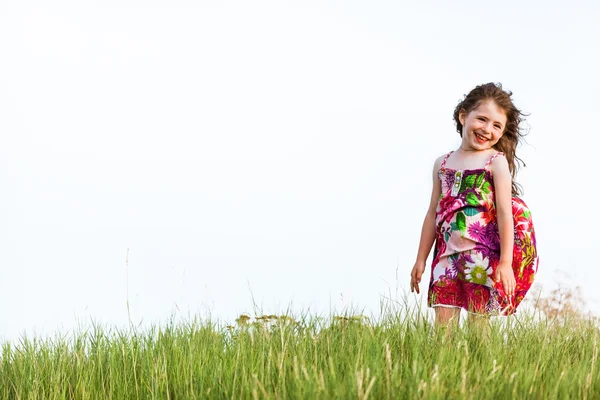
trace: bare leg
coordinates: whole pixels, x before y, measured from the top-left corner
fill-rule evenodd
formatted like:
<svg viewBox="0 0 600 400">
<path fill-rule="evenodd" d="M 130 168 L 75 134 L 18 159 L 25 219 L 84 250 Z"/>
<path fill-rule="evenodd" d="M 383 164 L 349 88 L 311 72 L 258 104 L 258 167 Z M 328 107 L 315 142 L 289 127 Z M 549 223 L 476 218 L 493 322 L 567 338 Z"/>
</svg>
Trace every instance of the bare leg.
<svg viewBox="0 0 600 400">
<path fill-rule="evenodd" d="M 469 320 L 471 324 L 482 327 L 489 325 L 490 321 L 490 319 L 488 315 L 483 314 L 469 313 Z"/>
<path fill-rule="evenodd" d="M 489 336 L 491 330 L 490 319 L 488 315 L 483 314 L 469 313 L 469 327 L 484 335 Z"/>
<path fill-rule="evenodd" d="M 449 327 L 452 325 L 458 325 L 459 320 L 460 316 L 460 308 L 455 308 L 445 307 L 435 306 L 436 322 L 436 326 L 443 327 Z"/>
</svg>

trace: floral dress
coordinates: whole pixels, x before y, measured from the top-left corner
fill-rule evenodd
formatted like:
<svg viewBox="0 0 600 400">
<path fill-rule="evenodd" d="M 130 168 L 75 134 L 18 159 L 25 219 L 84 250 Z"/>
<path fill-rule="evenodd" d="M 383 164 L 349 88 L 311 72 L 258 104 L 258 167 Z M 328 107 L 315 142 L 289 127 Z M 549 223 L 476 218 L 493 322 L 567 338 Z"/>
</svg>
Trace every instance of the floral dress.
<svg viewBox="0 0 600 400">
<path fill-rule="evenodd" d="M 530 211 L 524 202 L 516 196 L 512 196 L 512 210 L 514 221 L 513 271 L 516 279 L 515 295 L 511 298 L 506 296 L 500 282 L 494 282 L 493 278 L 500 259 L 500 238 L 497 224 L 493 178 L 488 166 L 500 153 L 494 154 L 486 164 L 484 168 L 468 170 L 455 170 L 444 167 L 451 152 L 445 156 L 438 174 L 442 190 L 436 213 L 436 240 L 428 300 L 429 306 L 460 307 L 472 312 L 499 315 L 513 314 L 532 284 L 538 265 L 535 235 Z"/>
</svg>

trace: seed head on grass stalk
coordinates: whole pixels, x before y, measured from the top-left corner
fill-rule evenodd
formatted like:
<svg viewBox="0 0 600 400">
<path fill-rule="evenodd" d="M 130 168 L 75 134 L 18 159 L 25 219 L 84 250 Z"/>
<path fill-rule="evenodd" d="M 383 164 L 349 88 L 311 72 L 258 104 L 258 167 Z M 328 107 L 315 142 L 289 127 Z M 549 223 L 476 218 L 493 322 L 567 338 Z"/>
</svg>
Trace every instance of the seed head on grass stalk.
<svg viewBox="0 0 600 400">
<path fill-rule="evenodd" d="M 247 323 L 251 318 L 250 316 L 246 314 L 242 314 L 236 320 L 236 322 L 239 326 L 243 326 L 247 324 Z"/>
</svg>

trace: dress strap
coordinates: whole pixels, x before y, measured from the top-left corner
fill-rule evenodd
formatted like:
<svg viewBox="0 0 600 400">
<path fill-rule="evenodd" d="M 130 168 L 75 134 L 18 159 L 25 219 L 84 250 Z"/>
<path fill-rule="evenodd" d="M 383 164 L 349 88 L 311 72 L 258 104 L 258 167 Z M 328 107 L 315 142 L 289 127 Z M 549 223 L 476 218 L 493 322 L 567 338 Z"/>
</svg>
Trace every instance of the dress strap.
<svg viewBox="0 0 600 400">
<path fill-rule="evenodd" d="M 504 155 L 504 153 L 502 152 L 496 152 L 495 154 L 491 156 L 491 157 L 485 165 L 484 169 L 487 170 L 488 170 L 489 165 L 491 165 L 491 164 L 496 157 L 500 155 Z"/>
<path fill-rule="evenodd" d="M 440 169 L 445 169 L 446 162 L 449 157 L 453 152 L 454 151 L 450 151 L 444 158 L 441 164 Z"/>
</svg>

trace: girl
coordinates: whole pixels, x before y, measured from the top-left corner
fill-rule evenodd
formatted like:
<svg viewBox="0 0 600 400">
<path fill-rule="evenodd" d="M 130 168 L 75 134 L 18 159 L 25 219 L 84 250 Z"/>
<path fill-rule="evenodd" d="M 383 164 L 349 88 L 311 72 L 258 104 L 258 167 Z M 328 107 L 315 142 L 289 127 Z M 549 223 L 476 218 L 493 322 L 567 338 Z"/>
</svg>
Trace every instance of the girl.
<svg viewBox="0 0 600 400">
<path fill-rule="evenodd" d="M 437 158 L 433 168 L 433 187 L 430 205 L 423 224 L 417 258 L 411 274 L 411 292 L 419 293 L 419 285 L 431 247 L 435 243 L 428 297 L 428 304 L 436 311 L 436 323 L 444 325 L 453 319 L 458 321 L 461 308 L 478 315 L 506 315 L 514 313 L 531 285 L 538 266 L 535 236 L 529 209 L 519 197 L 520 189 L 514 180 L 520 159 L 515 155 L 516 148 L 523 136 L 520 127 L 524 114 L 512 103 L 512 93 L 503 90 L 500 84 L 488 83 L 476 87 L 457 105 L 454 114 L 457 130 L 462 139 L 459 149 Z"/>
</svg>

